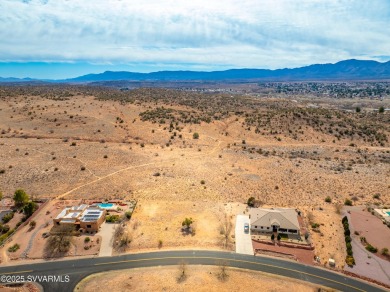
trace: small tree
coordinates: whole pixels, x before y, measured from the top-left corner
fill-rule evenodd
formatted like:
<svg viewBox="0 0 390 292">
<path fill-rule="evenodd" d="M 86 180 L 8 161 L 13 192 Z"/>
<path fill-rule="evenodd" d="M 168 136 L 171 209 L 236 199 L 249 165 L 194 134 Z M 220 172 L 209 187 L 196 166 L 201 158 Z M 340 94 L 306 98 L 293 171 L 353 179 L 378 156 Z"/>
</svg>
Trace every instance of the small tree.
<svg viewBox="0 0 390 292">
<path fill-rule="evenodd" d="M 275 235 L 273 233 L 271 236 L 271 240 L 274 241 L 275 237 Z"/>
<path fill-rule="evenodd" d="M 227 261 L 223 260 L 218 262 L 217 263 L 217 264 L 219 271 L 217 274 L 218 279 L 222 281 L 225 281 L 228 277 L 227 269 L 228 263 Z"/>
<path fill-rule="evenodd" d="M 186 263 L 182 261 L 179 265 L 179 274 L 177 280 L 179 282 L 181 282 L 185 280 L 187 276 L 187 267 Z"/>
<path fill-rule="evenodd" d="M 384 113 L 384 108 L 382 105 L 379 109 L 379 113 Z"/>
<path fill-rule="evenodd" d="M 26 217 L 27 218 L 31 216 L 38 208 L 38 205 L 34 202 L 31 201 L 29 202 L 23 207 L 23 211 Z"/>
<path fill-rule="evenodd" d="M 389 249 L 385 247 L 385 248 L 382 249 L 381 252 L 382 255 L 387 256 L 389 255 Z"/>
<path fill-rule="evenodd" d="M 194 134 L 193 132 L 193 139 L 199 139 L 199 135 L 196 131 Z"/>
<path fill-rule="evenodd" d="M 360 107 L 356 107 L 356 109 L 355 109 L 357 113 L 360 113 L 361 112 L 361 108 Z"/>
<path fill-rule="evenodd" d="M 29 201 L 29 197 L 24 190 L 20 189 L 19 189 L 15 191 L 13 199 L 15 203 L 16 206 L 23 206 Z"/>
<path fill-rule="evenodd" d="M 229 244 L 230 235 L 233 228 L 233 226 L 227 214 L 225 213 L 221 219 L 220 217 L 220 233 L 223 237 L 223 246 L 224 248 L 228 248 Z"/>
<path fill-rule="evenodd" d="M 254 197 L 250 197 L 247 202 L 247 205 L 250 207 L 254 207 L 255 203 L 255 198 Z"/>
<path fill-rule="evenodd" d="M 330 196 L 328 196 L 325 198 L 325 202 L 330 203 L 331 203 L 332 200 Z"/>
<path fill-rule="evenodd" d="M 46 251 L 48 255 L 54 255 L 59 253 L 63 253 L 68 251 L 71 245 L 72 236 L 74 229 L 74 225 L 70 224 L 63 224 L 61 225 L 56 227 L 52 230 L 52 234 L 48 239 L 46 243 Z"/>
<path fill-rule="evenodd" d="M 281 235 L 279 233 L 277 236 L 277 240 L 280 241 L 281 239 Z"/>
<path fill-rule="evenodd" d="M 193 223 L 193 219 L 191 218 L 185 218 L 183 222 L 182 221 L 182 226 L 186 228 L 187 229 L 189 229 L 192 223 Z"/>
<path fill-rule="evenodd" d="M 33 229 L 36 227 L 36 221 L 32 220 L 31 220 L 29 224 L 30 228 Z"/>
</svg>

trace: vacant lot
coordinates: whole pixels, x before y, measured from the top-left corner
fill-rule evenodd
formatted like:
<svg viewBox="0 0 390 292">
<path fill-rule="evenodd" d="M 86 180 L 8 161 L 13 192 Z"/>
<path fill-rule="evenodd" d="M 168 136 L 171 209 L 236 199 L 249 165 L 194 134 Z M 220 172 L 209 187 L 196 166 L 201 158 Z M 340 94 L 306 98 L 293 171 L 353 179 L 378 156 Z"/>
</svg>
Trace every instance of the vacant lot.
<svg viewBox="0 0 390 292">
<path fill-rule="evenodd" d="M 218 291 L 300 291 L 317 291 L 318 287 L 310 284 L 287 278 L 273 276 L 263 273 L 230 268 L 227 269 L 227 279 L 221 280 L 217 277 L 220 272 L 219 268 L 215 266 L 187 266 L 187 278 L 183 281 L 178 281 L 179 270 L 178 267 L 158 267 L 101 273 L 90 276 L 80 283 L 74 290 L 86 292 L 104 289 L 109 289 L 113 292 L 118 291 Z"/>
<path fill-rule="evenodd" d="M 197 201 L 182 201 L 178 202 L 160 201 L 152 201 L 140 200 L 138 204 L 128 227 L 129 232 L 132 238 L 130 249 L 132 251 L 147 249 L 173 248 L 184 247 L 199 249 L 206 248 L 220 249 L 224 247 L 223 242 L 223 237 L 220 232 L 220 227 L 226 213 L 232 225 L 230 236 L 234 234 L 235 213 L 246 208 L 241 204 L 226 204 Z M 188 233 L 182 230 L 182 223 L 185 218 L 192 218 L 194 222 L 192 225 L 193 229 L 193 233 Z M 234 245 L 233 237 L 229 236 L 229 242 L 228 249 L 232 249 Z"/>
</svg>

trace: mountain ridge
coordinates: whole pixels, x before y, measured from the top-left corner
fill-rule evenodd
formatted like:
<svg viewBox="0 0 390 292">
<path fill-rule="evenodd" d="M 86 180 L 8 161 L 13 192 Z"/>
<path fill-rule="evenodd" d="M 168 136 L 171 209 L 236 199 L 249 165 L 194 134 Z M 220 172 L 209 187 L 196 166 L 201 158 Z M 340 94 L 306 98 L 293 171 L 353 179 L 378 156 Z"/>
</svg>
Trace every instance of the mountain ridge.
<svg viewBox="0 0 390 292">
<path fill-rule="evenodd" d="M 251 69 L 247 68 L 235 69 L 231 69 L 220 71 L 194 71 L 188 70 L 166 71 L 159 71 L 147 73 L 132 72 L 126 71 L 105 71 L 102 73 L 96 73 L 88 74 L 72 78 L 60 80 L 44 80 L 29 78 L 4 78 L 0 77 L 0 82 L 22 82 L 41 81 L 63 83 L 83 83 L 105 81 L 117 81 L 121 80 L 136 81 L 187 81 L 191 80 L 204 81 L 252 80 L 277 81 L 294 81 L 327 80 L 367 80 L 390 79 L 390 61 L 381 63 L 373 60 L 365 60 L 349 59 L 335 63 L 315 64 L 296 68 L 270 69 Z"/>
</svg>

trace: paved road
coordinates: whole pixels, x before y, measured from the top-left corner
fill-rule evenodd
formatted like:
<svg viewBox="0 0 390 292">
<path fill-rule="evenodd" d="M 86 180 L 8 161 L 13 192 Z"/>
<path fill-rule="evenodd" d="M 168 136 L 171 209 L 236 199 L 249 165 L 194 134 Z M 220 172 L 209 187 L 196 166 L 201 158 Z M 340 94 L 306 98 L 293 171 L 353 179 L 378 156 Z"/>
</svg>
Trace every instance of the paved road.
<svg viewBox="0 0 390 292">
<path fill-rule="evenodd" d="M 72 291 L 76 285 L 80 280 L 88 275 L 98 272 L 113 270 L 170 265 L 176 265 L 182 261 L 191 264 L 214 265 L 221 260 L 226 260 L 229 266 L 246 269 L 255 270 L 292 278 L 326 286 L 335 289 L 343 291 L 368 291 L 373 292 L 385 290 L 377 286 L 373 286 L 368 283 L 326 270 L 293 262 L 278 259 L 262 257 L 257 257 L 226 252 L 210 251 L 166 251 L 162 252 L 157 252 L 125 255 L 112 257 L 101 257 L 84 259 L 60 261 L 49 261 L 41 263 L 0 267 L 0 275 L 15 276 L 46 276 L 51 275 L 60 276 L 68 275 L 70 280 L 60 283 L 47 283 L 44 281 L 39 281 L 42 285 L 45 291 Z"/>
</svg>

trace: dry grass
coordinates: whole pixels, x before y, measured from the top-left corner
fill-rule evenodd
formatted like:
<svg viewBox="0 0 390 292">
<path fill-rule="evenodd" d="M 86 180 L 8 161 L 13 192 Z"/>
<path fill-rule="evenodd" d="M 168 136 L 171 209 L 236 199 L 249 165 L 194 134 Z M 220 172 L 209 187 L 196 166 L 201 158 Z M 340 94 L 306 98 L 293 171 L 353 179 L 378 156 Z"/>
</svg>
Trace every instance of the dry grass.
<svg viewBox="0 0 390 292">
<path fill-rule="evenodd" d="M 317 291 L 317 286 L 283 277 L 278 277 L 263 273 L 231 268 L 226 269 L 226 275 L 222 280 L 220 276 L 221 271 L 220 267 L 214 266 L 190 266 L 187 270 L 187 275 L 184 281 L 177 281 L 178 267 L 158 267 L 101 273 L 90 276 L 77 285 L 74 291 L 81 291 L 85 292 L 92 291 L 109 287 L 110 291 L 178 291 L 287 291 Z"/>
</svg>

